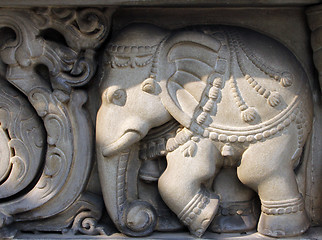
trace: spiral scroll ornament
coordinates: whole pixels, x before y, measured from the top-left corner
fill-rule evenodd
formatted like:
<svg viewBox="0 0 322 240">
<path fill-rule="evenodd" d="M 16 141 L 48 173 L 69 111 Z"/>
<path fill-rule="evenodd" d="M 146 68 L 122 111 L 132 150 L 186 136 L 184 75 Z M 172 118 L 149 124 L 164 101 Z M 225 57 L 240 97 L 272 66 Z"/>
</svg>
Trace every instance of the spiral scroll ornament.
<svg viewBox="0 0 322 240">
<path fill-rule="evenodd" d="M 7 9 L 1 9 L 0 18 L 0 24 L 1 38 L 6 38 L 1 42 L 0 59 L 6 69 L 5 78 L 0 79 L 0 200 L 0 228 L 4 228 L 14 222 L 24 223 L 29 226 L 28 230 L 61 231 L 72 224 L 74 217 L 82 210 L 82 204 L 78 203 L 88 181 L 92 163 L 92 128 L 88 113 L 83 107 L 87 100 L 87 95 L 84 91 L 75 89 L 89 82 L 95 73 L 96 69 L 96 50 L 106 38 L 109 30 L 111 11 L 94 9 L 66 9 L 44 8 L 31 10 Z M 40 219 L 54 219 L 49 227 L 45 228 Z M 102 204 L 92 204 L 95 211 L 101 211 Z M 31 226 L 26 223 L 35 220 Z M 88 201 L 94 201 L 92 196 Z M 23 229 L 24 225 L 18 225 Z"/>
<path fill-rule="evenodd" d="M 83 211 L 78 214 L 75 218 L 72 226 L 72 230 L 73 234 L 80 233 L 88 235 L 107 235 L 108 233 L 105 228 L 105 227 L 99 224 L 98 225 L 98 221 L 94 216 L 93 218 L 93 213 L 90 211 Z"/>
</svg>

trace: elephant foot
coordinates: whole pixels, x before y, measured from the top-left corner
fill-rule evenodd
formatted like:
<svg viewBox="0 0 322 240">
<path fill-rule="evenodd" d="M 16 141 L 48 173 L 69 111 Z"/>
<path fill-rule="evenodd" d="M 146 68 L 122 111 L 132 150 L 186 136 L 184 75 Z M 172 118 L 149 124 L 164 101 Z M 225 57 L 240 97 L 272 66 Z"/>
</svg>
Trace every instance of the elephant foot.
<svg viewBox="0 0 322 240">
<path fill-rule="evenodd" d="M 262 201 L 262 212 L 259 220 L 258 227 L 258 232 L 264 235 L 275 237 L 290 237 L 299 235 L 305 232 L 309 227 L 309 220 L 304 208 L 304 203 L 302 197 L 286 201 Z"/>
<path fill-rule="evenodd" d="M 217 215 L 214 219 L 209 228 L 212 232 L 223 233 L 237 233 L 246 232 L 255 229 L 257 224 L 259 212 L 255 210 L 255 201 L 243 201 L 241 202 L 225 202 L 221 203 Z"/>
<path fill-rule="evenodd" d="M 208 192 L 208 191 L 204 189 L 194 196 L 194 197 L 186 206 L 180 213 L 178 216 L 181 221 L 189 228 L 191 234 L 195 235 L 197 237 L 201 237 L 204 233 L 210 224 L 214 217 L 218 209 L 219 199 L 217 195 Z"/>
</svg>

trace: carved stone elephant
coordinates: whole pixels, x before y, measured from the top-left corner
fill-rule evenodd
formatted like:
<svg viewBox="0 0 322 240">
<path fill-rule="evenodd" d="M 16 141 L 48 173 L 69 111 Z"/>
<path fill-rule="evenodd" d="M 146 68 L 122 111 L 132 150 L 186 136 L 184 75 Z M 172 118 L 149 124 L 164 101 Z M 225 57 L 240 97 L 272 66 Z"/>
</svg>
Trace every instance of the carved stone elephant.
<svg viewBox="0 0 322 240">
<path fill-rule="evenodd" d="M 211 188 L 217 174 L 228 167 L 237 167 L 237 177 L 244 184 L 258 193 L 261 203 L 261 214 L 257 231 L 268 236 L 281 237 L 299 235 L 309 228 L 309 220 L 304 208 L 303 198 L 299 192 L 294 170 L 300 163 L 301 153 L 311 128 L 313 114 L 308 79 L 302 67 L 296 59 L 287 49 L 277 42 L 256 32 L 240 28 L 222 26 L 212 27 L 196 27 L 173 31 L 169 31 L 147 24 L 129 25 L 112 39 L 104 52 L 104 58 L 100 74 L 101 104 L 97 117 L 97 151 L 100 179 L 108 212 L 118 228 L 126 234 L 133 235 L 145 227 L 131 228 L 131 221 L 124 222 L 125 215 L 141 226 L 147 224 L 139 219 L 139 205 L 145 205 L 150 210 L 145 212 L 149 219 L 153 218 L 153 209 L 138 200 L 133 204 L 124 201 L 124 197 L 131 189 L 124 190 L 124 179 L 129 175 L 134 174 L 126 163 L 126 157 L 130 154 L 129 149 L 145 137 L 149 130 L 174 119 L 181 125 L 175 136 L 167 140 L 164 153 L 167 159 L 167 167 L 158 182 L 158 189 L 165 203 L 189 229 L 192 234 L 201 237 L 211 223 L 216 213 L 221 198 Z"/>
</svg>

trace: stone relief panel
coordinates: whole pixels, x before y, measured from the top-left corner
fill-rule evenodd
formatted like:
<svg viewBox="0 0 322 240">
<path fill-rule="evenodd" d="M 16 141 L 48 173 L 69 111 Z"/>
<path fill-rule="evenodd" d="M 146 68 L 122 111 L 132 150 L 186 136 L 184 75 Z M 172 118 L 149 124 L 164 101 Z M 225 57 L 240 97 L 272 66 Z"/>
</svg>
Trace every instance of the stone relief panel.
<svg viewBox="0 0 322 240">
<path fill-rule="evenodd" d="M 313 104 L 307 74 L 297 59 L 286 47 L 269 37 L 245 28 L 219 25 L 186 27 L 171 30 L 146 23 L 129 25 L 107 40 L 114 8 L 38 8 L 34 9 L 0 9 L 0 221 L 0 237 L 12 237 L 19 231 L 39 231 L 69 234 L 109 235 L 116 231 L 135 237 L 151 235 L 154 231 L 168 232 L 189 230 L 194 237 L 202 237 L 206 230 L 217 233 L 241 233 L 255 230 L 264 235 L 274 237 L 287 237 L 300 235 L 309 228 L 311 219 L 305 208 L 305 175 L 308 149 L 313 117 Z M 93 95 L 88 89 L 93 85 L 99 90 Z M 96 110 L 91 101 L 100 102 L 100 107 Z M 95 180 L 97 163 L 100 183 Z"/>
<path fill-rule="evenodd" d="M 140 178 L 146 181 L 158 181 L 158 190 L 164 202 L 193 235 L 201 237 L 207 229 L 216 232 L 242 232 L 257 227 L 257 214 L 252 202 L 257 193 L 261 203 L 261 212 L 257 229 L 262 234 L 275 237 L 285 237 L 299 235 L 309 227 L 309 220 L 304 208 L 303 195 L 299 191 L 296 170 L 301 164 L 301 154 L 311 129 L 313 114 L 311 95 L 306 74 L 301 66 L 290 52 L 274 40 L 249 30 L 231 27 L 198 27 L 169 31 L 147 24 L 127 26 L 110 41 L 105 50 L 100 79 L 102 103 L 97 115 L 96 138 L 99 171 L 105 204 L 110 216 L 120 231 L 131 236 L 144 236 L 158 229 L 158 218 L 162 214 L 155 202 L 141 198 L 138 190 L 132 188 L 134 182 Z M 160 155 L 166 157 L 167 165 L 164 171 L 156 171 Z M 143 159 L 141 167 L 139 162 L 137 158 Z"/>
</svg>

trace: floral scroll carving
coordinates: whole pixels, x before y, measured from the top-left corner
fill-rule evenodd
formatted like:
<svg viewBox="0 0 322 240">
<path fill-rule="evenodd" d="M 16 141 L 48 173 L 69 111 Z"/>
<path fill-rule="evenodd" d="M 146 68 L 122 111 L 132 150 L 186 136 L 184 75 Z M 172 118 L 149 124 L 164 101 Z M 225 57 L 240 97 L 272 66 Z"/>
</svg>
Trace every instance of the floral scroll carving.
<svg viewBox="0 0 322 240">
<path fill-rule="evenodd" d="M 28 186 L 35 177 L 40 167 L 42 158 L 44 154 L 43 150 L 44 146 L 45 138 L 43 125 L 41 125 L 39 117 L 32 111 L 30 104 L 2 79 L 1 82 L 1 104 L 1 142 L 1 181 L 2 183 L 0 188 L 1 198 L 6 198 L 16 194 Z"/>
<path fill-rule="evenodd" d="M 7 10 L 1 9 L 0 20 L 0 27 L 6 37 L 1 46 L 0 55 L 2 61 L 6 66 L 6 72 L 1 80 L 1 99 L 0 107 L 1 135 L 1 177 L 0 194 L 1 200 L 0 207 L 1 217 L 0 226 L 3 232 L 13 223 L 16 230 L 38 230 L 63 231 L 70 226 L 74 217 L 77 222 L 79 217 L 75 217 L 82 209 L 87 211 L 87 216 L 97 222 L 101 215 L 102 203 L 99 196 L 86 197 L 87 206 L 79 203 L 86 195 L 84 191 L 92 166 L 92 151 L 93 143 L 91 122 L 87 112 L 83 107 L 87 100 L 87 95 L 85 91 L 75 89 L 90 81 L 96 70 L 96 56 L 95 51 L 105 39 L 109 30 L 111 12 L 94 9 L 61 9 L 48 8 L 31 10 Z M 40 219 L 48 219 L 52 222 L 48 226 L 41 224 Z M 33 221 L 32 225 L 24 221 Z"/>
</svg>

